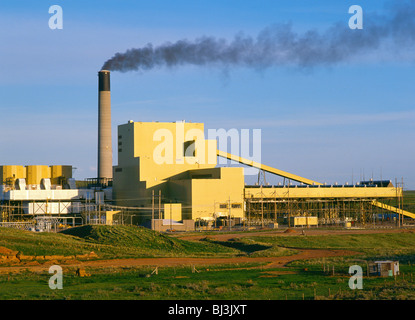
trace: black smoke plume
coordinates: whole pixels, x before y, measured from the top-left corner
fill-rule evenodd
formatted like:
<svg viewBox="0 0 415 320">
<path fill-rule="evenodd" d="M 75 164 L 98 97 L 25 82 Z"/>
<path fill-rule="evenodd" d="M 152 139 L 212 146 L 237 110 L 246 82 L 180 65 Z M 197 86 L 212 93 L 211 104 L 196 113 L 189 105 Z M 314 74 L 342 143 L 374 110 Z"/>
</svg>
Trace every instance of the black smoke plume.
<svg viewBox="0 0 415 320">
<path fill-rule="evenodd" d="M 365 12 L 363 6 L 363 29 L 349 29 L 348 22 L 349 16 L 345 15 L 345 21 L 336 24 L 322 32 L 311 30 L 301 34 L 294 32 L 291 24 L 282 24 L 270 26 L 259 33 L 256 38 L 239 34 L 231 41 L 204 36 L 193 41 L 182 40 L 157 46 L 149 45 L 139 48 L 132 48 L 123 53 L 117 53 L 103 64 L 102 69 L 121 72 L 150 70 L 156 67 L 171 67 L 185 65 L 208 66 L 215 66 L 225 68 L 236 66 L 260 69 L 276 66 L 297 66 L 301 68 L 335 64 L 340 62 L 344 62 L 363 53 L 376 54 L 376 50 L 382 48 L 397 52 L 405 47 L 412 47 L 415 42 L 415 1 L 396 1 L 391 3 L 385 14 L 381 16 Z M 409 58 L 413 60 L 414 54 L 410 51 Z"/>
</svg>

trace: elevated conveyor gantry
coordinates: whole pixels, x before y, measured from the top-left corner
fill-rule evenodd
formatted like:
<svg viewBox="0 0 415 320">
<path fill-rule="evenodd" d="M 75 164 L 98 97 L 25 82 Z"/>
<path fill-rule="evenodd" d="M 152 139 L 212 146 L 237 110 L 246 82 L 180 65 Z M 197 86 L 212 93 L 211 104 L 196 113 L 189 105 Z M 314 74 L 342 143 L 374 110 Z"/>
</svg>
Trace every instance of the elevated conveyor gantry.
<svg viewBox="0 0 415 320">
<path fill-rule="evenodd" d="M 286 172 L 257 162 L 243 158 L 239 156 L 233 155 L 229 153 L 217 150 L 217 156 L 221 157 L 252 167 L 286 178 L 302 183 L 309 185 L 323 185 L 321 183 Z M 392 212 L 404 215 L 411 218 L 415 219 L 415 214 L 404 210 L 393 207 L 377 201 L 373 199 L 372 205 Z"/>
<path fill-rule="evenodd" d="M 407 216 L 411 218 L 415 219 L 415 214 L 392 206 L 388 205 L 385 204 L 374 200 L 372 203 L 372 205 L 376 206 L 383 209 L 396 213 Z"/>
<path fill-rule="evenodd" d="M 300 176 L 283 171 L 257 162 L 243 158 L 239 156 L 233 155 L 229 153 L 217 150 L 217 156 L 225 158 L 242 164 L 262 170 L 288 179 L 309 185 L 321 185 L 323 184 L 306 178 L 300 177 Z"/>
</svg>

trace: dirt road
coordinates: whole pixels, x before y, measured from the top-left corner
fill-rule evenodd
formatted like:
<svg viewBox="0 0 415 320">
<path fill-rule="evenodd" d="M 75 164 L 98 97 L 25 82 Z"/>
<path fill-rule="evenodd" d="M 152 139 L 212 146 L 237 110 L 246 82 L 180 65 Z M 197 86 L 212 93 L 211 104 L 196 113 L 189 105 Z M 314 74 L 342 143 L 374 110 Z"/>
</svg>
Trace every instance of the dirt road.
<svg viewBox="0 0 415 320">
<path fill-rule="evenodd" d="M 26 270 L 34 272 L 40 272 L 47 271 L 51 265 L 57 264 L 64 268 L 88 268 L 105 268 L 112 267 L 117 268 L 121 267 L 158 266 L 192 266 L 228 264 L 253 263 L 267 263 L 261 268 L 268 268 L 283 267 L 288 263 L 297 260 L 303 260 L 327 257 L 331 257 L 351 255 L 356 253 L 351 251 L 341 250 L 324 250 L 313 249 L 309 250 L 299 250 L 299 253 L 294 255 L 277 257 L 240 257 L 218 258 L 189 258 L 185 257 L 181 258 L 147 258 L 125 259 L 96 260 L 86 261 L 67 261 L 63 262 L 55 261 L 47 261 L 41 265 L 19 264 L 11 266 L 0 266 L 0 273 L 20 272 Z"/>
<path fill-rule="evenodd" d="M 365 234 L 388 233 L 404 233 L 408 232 L 412 233 L 415 232 L 414 229 L 383 228 L 375 229 L 335 229 L 337 230 L 329 229 L 323 229 L 303 228 L 305 229 L 295 228 L 297 229 L 291 228 L 293 229 L 275 230 L 256 232 L 246 232 L 234 233 L 228 232 L 212 234 L 207 236 L 209 238 L 213 240 L 222 241 L 227 241 L 231 239 L 235 239 L 244 237 L 248 237 L 275 236 L 300 236 L 303 229 L 307 236 L 320 235 L 331 235 L 354 234 Z M 186 240 L 191 240 L 195 241 L 200 240 L 207 237 L 204 235 L 192 234 L 190 235 L 178 234 L 176 235 L 171 235 L 181 239 Z"/>
</svg>

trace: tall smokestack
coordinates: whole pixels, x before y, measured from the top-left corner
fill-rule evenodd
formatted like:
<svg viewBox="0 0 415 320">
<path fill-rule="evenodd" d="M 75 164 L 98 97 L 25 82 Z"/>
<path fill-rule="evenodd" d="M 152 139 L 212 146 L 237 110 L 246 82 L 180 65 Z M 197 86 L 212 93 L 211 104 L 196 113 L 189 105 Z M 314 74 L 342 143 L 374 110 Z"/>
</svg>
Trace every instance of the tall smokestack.
<svg viewBox="0 0 415 320">
<path fill-rule="evenodd" d="M 98 72 L 98 79 L 99 77 L 98 86 L 99 91 L 98 98 L 98 178 L 103 180 L 108 179 L 112 179 L 113 176 L 112 171 L 112 141 L 111 118 L 111 106 L 110 83 L 110 71 L 106 70 L 102 70 Z"/>
</svg>

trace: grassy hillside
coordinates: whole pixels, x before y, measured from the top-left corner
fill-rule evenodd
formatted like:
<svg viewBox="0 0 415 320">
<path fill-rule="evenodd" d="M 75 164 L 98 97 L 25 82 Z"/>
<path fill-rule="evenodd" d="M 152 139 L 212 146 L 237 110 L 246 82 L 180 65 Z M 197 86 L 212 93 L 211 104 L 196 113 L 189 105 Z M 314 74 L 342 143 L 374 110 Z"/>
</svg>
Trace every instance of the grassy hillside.
<svg viewBox="0 0 415 320">
<path fill-rule="evenodd" d="M 5 247 L 12 250 L 21 252 L 25 255 L 32 255 L 36 256 L 49 255 L 62 255 L 69 256 L 86 254 L 92 251 L 99 255 L 102 258 L 117 258 L 167 256 L 201 256 L 224 255 L 233 255 L 238 251 L 215 244 L 201 243 L 195 243 L 169 237 L 148 229 L 134 226 L 83 226 L 74 228 L 58 233 L 36 233 L 27 231 L 4 228 L 0 228 L 0 247 Z"/>
<path fill-rule="evenodd" d="M 276 299 L 281 300 L 298 299 L 385 299 L 415 299 L 415 234 L 407 230 L 400 233 L 326 235 L 265 236 L 252 232 L 249 237 L 222 242 L 207 238 L 199 242 L 191 242 L 164 235 L 145 228 L 125 226 L 83 226 L 60 233 L 40 233 L 0 228 L 0 245 L 30 255 L 69 255 L 89 253 L 93 251 L 103 258 L 158 256 L 219 256 L 247 254 L 253 256 L 291 254 L 292 250 L 286 248 L 316 248 L 356 250 L 363 253 L 362 255 L 294 261 L 285 268 L 263 268 L 255 263 L 243 265 L 236 264 L 201 266 L 197 268 L 198 273 L 193 273 L 188 266 L 178 267 L 161 267 L 158 274 L 151 274 L 153 267 L 88 268 L 89 277 L 80 277 L 75 274 L 75 267 L 65 270 L 63 290 L 51 290 L 47 284 L 50 278 L 49 272 L 33 273 L 26 271 L 13 274 L 6 273 L 0 274 L 0 300 L 13 299 L 83 299 L 87 300 L 102 299 L 167 299 L 171 300 L 190 299 Z M 399 260 L 401 275 L 395 278 L 364 277 L 364 290 L 349 290 L 349 266 L 358 264 L 365 270 L 367 264 L 359 259 L 372 260 L 381 260 L 390 257 Z"/>
<path fill-rule="evenodd" d="M 343 299 L 367 299 L 372 300 L 415 299 L 415 266 L 415 233 L 408 232 L 377 234 L 349 234 L 325 236 L 260 236 L 254 233 L 250 237 L 223 242 L 206 239 L 200 243 L 188 242 L 160 234 L 151 230 L 134 227 L 118 226 L 83 226 L 58 234 L 34 233 L 0 228 L 0 246 L 34 252 L 53 250 L 58 254 L 73 253 L 73 251 L 86 252 L 92 249 L 96 252 L 112 257 L 118 256 L 163 255 L 175 254 L 182 255 L 212 255 L 215 251 L 224 255 L 234 255 L 244 252 L 251 255 L 279 254 L 278 250 L 289 250 L 284 247 L 346 249 L 360 251 L 363 255 L 299 261 L 291 263 L 285 268 L 263 268 L 256 264 L 242 265 L 214 265 L 197 267 L 198 273 L 193 273 L 188 266 L 178 267 L 161 267 L 158 274 L 151 274 L 153 268 L 149 266 L 113 269 L 91 267 L 87 269 L 91 276 L 85 277 L 76 276 L 75 268 L 65 270 L 63 290 L 52 290 L 47 286 L 50 276 L 49 272 L 37 273 L 23 272 L 14 274 L 0 274 L 0 299 L 40 299 L 44 300 L 57 299 L 107 300 L 116 299 L 166 299 L 170 300 L 191 299 L 225 299 L 236 300 L 275 299 L 282 300 Z M 359 264 L 365 271 L 366 264 L 359 259 L 381 259 L 393 255 L 399 260 L 401 274 L 397 277 L 364 277 L 364 289 L 352 291 L 349 287 L 349 266 Z"/>
<path fill-rule="evenodd" d="M 20 230 L 9 228 L 0 228 L 0 246 L 14 251 L 18 251 L 26 255 L 33 255 L 37 256 L 48 255 L 77 255 L 89 253 L 96 250 L 97 246 L 93 244 L 87 243 L 78 238 L 61 234 L 49 233 L 37 233 L 29 231 Z"/>
<path fill-rule="evenodd" d="M 236 253 L 236 251 L 216 244 L 198 243 L 173 238 L 152 230 L 143 227 L 129 226 L 112 226 L 98 225 L 94 226 L 89 225 L 70 229 L 60 232 L 64 234 L 82 239 L 84 243 L 88 243 L 98 245 L 101 251 L 113 253 L 116 256 L 171 256 L 194 256 L 227 255 Z"/>
<path fill-rule="evenodd" d="M 207 257 L 244 255 L 257 256 L 272 256 L 289 255 L 296 252 L 290 248 L 308 248 L 345 249 L 359 251 L 369 256 L 378 255 L 384 256 L 400 254 L 412 256 L 415 252 L 415 233 L 366 234 L 294 237 L 276 237 L 260 236 L 260 233 L 253 233 L 248 237 L 235 241 L 188 241 L 159 233 L 145 228 L 133 226 L 96 226 L 87 225 L 66 230 L 59 233 L 40 233 L 4 228 L 0 228 L 0 246 L 29 255 L 37 256 L 48 255 L 59 255 L 70 256 L 87 254 L 94 251 L 100 258 L 166 257 L 179 256 Z"/>
<path fill-rule="evenodd" d="M 284 237 L 272 237 L 254 236 L 249 238 L 275 247 L 292 248 L 327 249 L 340 249 L 353 251 L 361 253 L 360 258 L 371 260 L 377 259 L 381 260 L 382 258 L 399 259 L 403 261 L 410 261 L 415 264 L 415 233 L 411 232 L 403 232 L 403 233 L 357 234 L 329 235 Z"/>
</svg>

